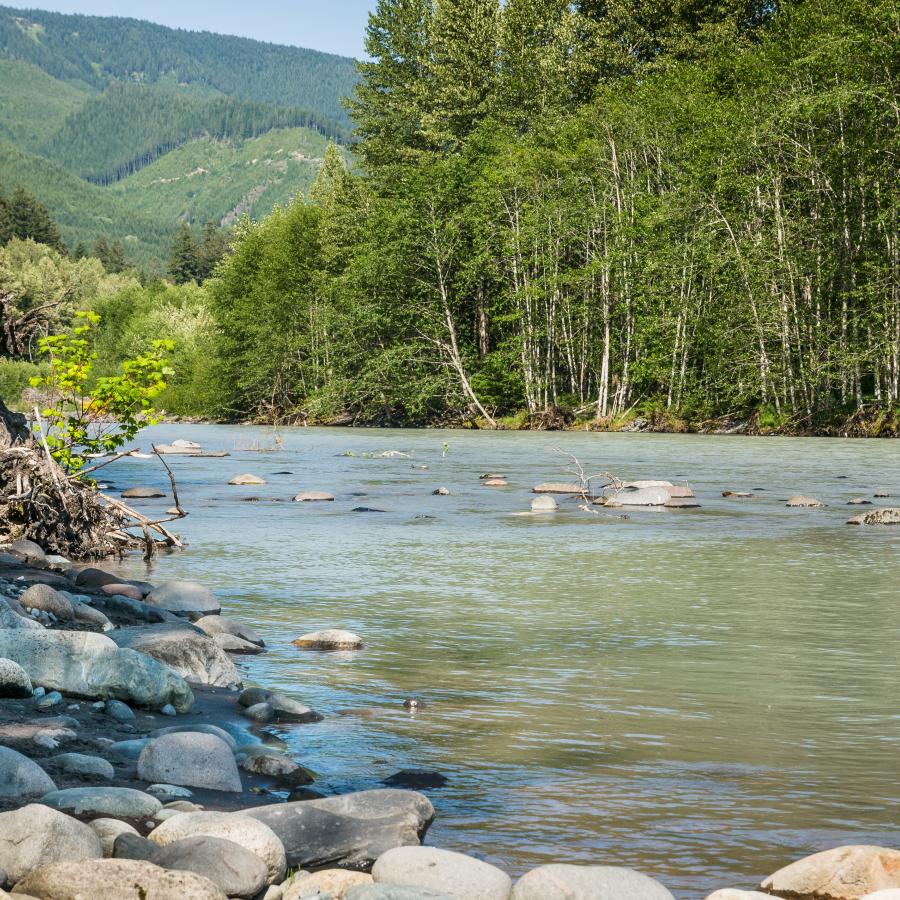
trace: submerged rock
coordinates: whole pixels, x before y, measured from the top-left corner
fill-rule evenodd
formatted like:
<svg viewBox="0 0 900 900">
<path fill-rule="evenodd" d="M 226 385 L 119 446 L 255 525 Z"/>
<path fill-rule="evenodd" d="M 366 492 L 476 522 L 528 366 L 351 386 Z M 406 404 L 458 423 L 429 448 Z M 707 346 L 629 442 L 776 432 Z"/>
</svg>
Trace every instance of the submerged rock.
<svg viewBox="0 0 900 900">
<path fill-rule="evenodd" d="M 265 642 L 254 629 L 240 622 L 218 615 L 210 615 L 199 619 L 195 622 L 195 626 L 211 637 L 221 634 L 226 634 L 261 647 L 265 647 Z"/>
<path fill-rule="evenodd" d="M 572 483 L 562 483 L 550 482 L 536 485 L 532 490 L 533 493 L 540 494 L 569 494 L 580 495 L 585 493 L 589 493 L 589 488 L 580 484 Z"/>
<path fill-rule="evenodd" d="M 462 900 L 508 900 L 512 884 L 511 880 L 505 872 L 480 860 L 458 853 L 431 847 L 411 846 L 391 849 L 378 858 L 372 870 L 372 875 L 375 883 L 422 888 L 447 893 Z M 547 900 L 547 894 L 541 896 L 541 900 Z"/>
<path fill-rule="evenodd" d="M 437 772 L 428 770 L 410 769 L 400 771 L 386 778 L 382 783 L 388 787 L 412 789 L 441 788 L 447 785 L 448 779 L 443 775 Z"/>
<path fill-rule="evenodd" d="M 782 868 L 763 881 L 761 888 L 765 893 L 794 898 L 815 898 L 819 900 L 856 900 L 877 891 L 900 887 L 900 850 L 866 845 L 849 845 L 835 848 L 811 855 Z"/>
<path fill-rule="evenodd" d="M 528 872 L 517 881 L 511 895 L 511 900 L 569 900 L 574 897 L 592 898 L 592 900 L 673 900 L 673 895 L 659 882 L 630 868 L 618 867 L 551 864 L 539 867 Z"/>
<path fill-rule="evenodd" d="M 0 867 L 5 871 L 10 882 L 14 884 L 38 867 L 69 860 L 95 860 L 102 857 L 103 851 L 99 838 L 91 828 L 75 819 L 43 804 L 31 804 L 11 812 L 0 813 Z"/>
<path fill-rule="evenodd" d="M 872 505 L 872 501 L 864 497 L 858 497 L 847 501 L 847 505 Z"/>
<path fill-rule="evenodd" d="M 165 493 L 155 488 L 146 486 L 135 486 L 122 492 L 121 496 L 125 499 L 156 499 L 166 497 Z"/>
<path fill-rule="evenodd" d="M 531 502 L 531 508 L 532 512 L 544 513 L 547 512 L 554 512 L 559 509 L 559 505 L 555 499 L 549 495 L 545 495 L 534 498 Z"/>
<path fill-rule="evenodd" d="M 853 517 L 847 521 L 847 524 L 858 525 L 896 525 L 900 524 L 900 508 L 892 508 L 886 507 L 872 510 Z"/>
<path fill-rule="evenodd" d="M 228 484 L 234 486 L 253 486 L 264 485 L 267 483 L 264 479 L 249 473 L 236 476 L 229 481 Z"/>
<path fill-rule="evenodd" d="M 146 598 L 147 603 L 176 614 L 193 618 L 199 618 L 209 615 L 218 615 L 221 611 L 221 605 L 209 589 L 195 582 L 176 580 L 157 586 Z"/>
<path fill-rule="evenodd" d="M 826 505 L 821 501 L 812 497 L 801 495 L 793 495 L 786 503 L 786 507 L 797 508 L 822 508 Z"/>
<path fill-rule="evenodd" d="M 0 655 L 16 662 L 28 673 L 31 680 L 51 689 L 64 691 L 70 695 L 90 699 L 119 699 L 136 705 L 157 709 L 169 702 L 180 712 L 187 712 L 193 704 L 193 695 L 185 680 L 165 665 L 131 649 L 121 649 L 107 636 L 86 632 L 43 631 L 0 631 Z"/>
<path fill-rule="evenodd" d="M 243 814 L 269 826 L 284 845 L 288 864 L 293 867 L 312 868 L 335 867 L 366 870 L 384 853 L 396 847 L 418 845 L 434 818 L 434 810 L 428 798 L 417 792 L 389 789 L 381 789 L 312 800 L 259 807 L 245 810 Z"/>
<path fill-rule="evenodd" d="M 336 651 L 357 650 L 362 648 L 363 642 L 359 636 L 351 632 L 337 629 L 329 629 L 315 632 L 304 635 L 292 642 L 296 646 L 302 649 L 325 651 Z"/>
<path fill-rule="evenodd" d="M 303 491 L 294 496 L 294 502 L 330 502 L 335 500 L 334 496 L 325 492 L 315 491 Z"/>
</svg>

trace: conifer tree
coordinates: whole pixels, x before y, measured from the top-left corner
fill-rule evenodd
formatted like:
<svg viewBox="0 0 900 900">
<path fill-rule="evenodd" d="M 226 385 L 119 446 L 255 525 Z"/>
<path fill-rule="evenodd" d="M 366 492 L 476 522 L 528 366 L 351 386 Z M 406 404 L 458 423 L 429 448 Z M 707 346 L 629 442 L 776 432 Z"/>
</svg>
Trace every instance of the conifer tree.
<svg viewBox="0 0 900 900">
<path fill-rule="evenodd" d="M 0 247 L 5 246 L 13 236 L 13 228 L 10 204 L 3 190 L 2 184 L 0 186 Z"/>
<path fill-rule="evenodd" d="M 12 235 L 21 239 L 30 239 L 64 253 L 65 247 L 57 227 L 47 208 L 34 197 L 19 186 L 15 191 L 9 204 L 12 229 Z"/>
<path fill-rule="evenodd" d="M 182 284 L 199 279 L 201 274 L 199 245 L 188 223 L 183 221 L 173 243 L 169 266 L 169 277 L 177 284 Z"/>
</svg>

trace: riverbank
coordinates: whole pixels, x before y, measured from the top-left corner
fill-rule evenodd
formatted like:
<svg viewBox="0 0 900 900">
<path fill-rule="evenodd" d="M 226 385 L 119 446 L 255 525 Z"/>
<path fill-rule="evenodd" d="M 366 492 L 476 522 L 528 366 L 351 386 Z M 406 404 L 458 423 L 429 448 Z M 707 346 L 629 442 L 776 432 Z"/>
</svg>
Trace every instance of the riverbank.
<svg viewBox="0 0 900 900">
<path fill-rule="evenodd" d="M 6 886 L 33 897 L 60 900 L 82 896 L 155 900 L 217 900 L 227 897 L 291 900 L 322 894 L 349 900 L 548 900 L 572 896 L 601 900 L 672 900 L 660 881 L 623 867 L 544 865 L 524 874 L 515 885 L 502 869 L 466 855 L 420 845 L 436 813 L 425 792 L 390 788 L 332 796 L 318 794 L 314 773 L 285 754 L 284 729 L 314 729 L 323 717 L 287 695 L 242 685 L 241 658 L 266 651 L 251 626 L 221 617 L 217 599 L 201 585 L 183 582 L 159 586 L 119 577 L 98 567 L 74 566 L 24 542 L 4 548 L 0 557 L 0 746 L 0 842 L 0 866 Z M 764 882 L 765 894 L 724 891 L 710 895 L 716 900 L 774 896 L 854 900 L 888 888 L 900 889 L 900 852 L 871 846 L 831 851 L 790 865 Z M 315 649 L 357 647 L 355 635 L 318 633 L 298 642 Z M 387 780 L 394 785 L 440 787 L 440 773 L 406 772 Z"/>
</svg>

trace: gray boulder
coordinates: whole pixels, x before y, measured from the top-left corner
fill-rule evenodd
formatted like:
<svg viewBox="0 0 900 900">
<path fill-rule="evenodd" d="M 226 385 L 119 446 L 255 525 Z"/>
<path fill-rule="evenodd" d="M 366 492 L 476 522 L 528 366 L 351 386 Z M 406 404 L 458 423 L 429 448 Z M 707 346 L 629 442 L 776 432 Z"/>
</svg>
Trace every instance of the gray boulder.
<svg viewBox="0 0 900 900">
<path fill-rule="evenodd" d="M 212 638 L 221 649 L 227 653 L 242 655 L 257 655 L 264 652 L 265 648 L 232 635 L 224 634 L 217 634 Z"/>
<path fill-rule="evenodd" d="M 430 889 L 451 894 L 458 900 L 508 900 L 512 886 L 511 880 L 505 872 L 480 860 L 458 853 L 431 847 L 400 847 L 390 850 L 378 858 L 372 870 L 374 881 L 380 883 Z"/>
<path fill-rule="evenodd" d="M 137 486 L 129 488 L 122 492 L 121 496 L 125 499 L 157 499 L 165 497 L 167 495 L 158 489 L 146 486 Z"/>
<path fill-rule="evenodd" d="M 56 785 L 47 773 L 34 761 L 12 749 L 0 745 L 0 798 L 17 800 L 42 796 L 50 791 L 56 791 Z"/>
<path fill-rule="evenodd" d="M 62 753 L 47 760 L 47 765 L 58 771 L 80 775 L 84 775 L 113 780 L 115 776 L 113 766 L 106 760 L 101 757 L 77 753 Z"/>
<path fill-rule="evenodd" d="M 210 615 L 218 615 L 221 611 L 221 605 L 209 589 L 195 582 L 175 580 L 157 586 L 146 598 L 147 603 L 179 615 L 197 619 Z"/>
<path fill-rule="evenodd" d="M 187 871 L 203 876 L 219 886 L 229 898 L 251 898 L 264 889 L 268 881 L 268 867 L 260 857 L 232 841 L 205 835 L 198 835 L 177 841 L 164 847 L 158 848 L 153 862 L 165 869 Z"/>
<path fill-rule="evenodd" d="M 102 588 L 104 585 L 117 583 L 120 579 L 104 570 L 94 567 L 87 567 L 78 571 L 75 577 L 75 585 L 87 588 Z"/>
<path fill-rule="evenodd" d="M 428 798 L 419 793 L 401 790 L 381 789 L 348 794 L 317 800 L 301 801 L 248 809 L 242 813 L 269 826 L 282 841 L 289 866 L 307 868 L 337 867 L 367 871 L 381 855 L 393 848 L 419 844 L 434 818 L 434 810 Z"/>
<path fill-rule="evenodd" d="M 116 840 L 123 834 L 138 837 L 138 832 L 128 823 L 112 818 L 100 818 L 92 821 L 88 824 L 99 838 L 103 851 L 104 858 L 112 858 Z"/>
<path fill-rule="evenodd" d="M 148 838 L 159 846 L 164 847 L 186 838 L 203 835 L 234 842 L 262 859 L 267 867 L 269 884 L 279 883 L 283 879 L 286 869 L 285 850 L 278 836 L 265 824 L 242 813 L 197 812 L 183 814 L 169 819 L 156 828 Z"/>
<path fill-rule="evenodd" d="M 612 507 L 630 506 L 641 507 L 650 507 L 665 506 L 671 499 L 669 492 L 664 487 L 646 487 L 648 488 L 627 489 L 613 493 L 603 501 L 604 505 Z"/>
<path fill-rule="evenodd" d="M 190 872 L 165 870 L 148 862 L 120 859 L 101 859 L 88 862 L 76 862 L 62 863 L 37 869 L 16 885 L 16 892 L 32 895 L 43 900 L 80 900 L 84 898 L 108 898 L 118 900 L 227 900 L 226 894 L 208 879 Z"/>
<path fill-rule="evenodd" d="M 264 648 L 265 643 L 255 630 L 240 622 L 218 615 L 209 615 L 196 621 L 196 626 L 209 636 L 214 637 L 221 634 L 229 635 Z"/>
<path fill-rule="evenodd" d="M 241 692 L 238 699 L 239 704 L 247 709 L 262 704 L 268 704 L 274 712 L 276 720 L 283 721 L 302 722 L 300 723 L 321 721 L 322 716 L 303 704 L 279 692 L 274 692 L 261 688 L 250 688 Z"/>
<path fill-rule="evenodd" d="M 119 647 L 140 652 L 166 665 L 190 682 L 218 687 L 235 688 L 241 685 L 241 677 L 233 663 L 214 640 L 187 622 L 169 622 L 155 625 L 139 626 L 119 629 L 109 635 Z"/>
<path fill-rule="evenodd" d="M 141 621 L 153 624 L 163 622 L 180 621 L 180 617 L 159 607 L 153 606 L 145 602 L 120 595 L 110 596 L 98 596 L 92 598 L 91 605 L 95 610 L 99 610 L 108 616 L 112 616 L 126 620 L 129 624 L 135 621 Z"/>
<path fill-rule="evenodd" d="M 109 746 L 106 750 L 106 755 L 120 764 L 136 764 L 138 758 L 143 750 L 149 742 L 147 738 L 137 738 L 133 739 L 116 742 Z"/>
<path fill-rule="evenodd" d="M 38 866 L 69 860 L 99 859 L 102 855 L 101 842 L 91 828 L 73 818 L 42 804 L 31 804 L 11 812 L 0 813 L 0 867 L 6 872 L 10 882 L 16 883 Z"/>
<path fill-rule="evenodd" d="M 575 898 L 590 898 L 594 900 L 673 900 L 673 895 L 659 882 L 632 869 L 620 867 L 564 865 L 553 864 L 539 867 L 527 873 L 517 881 L 511 895 L 512 900 L 571 900 Z"/>
<path fill-rule="evenodd" d="M 4 548 L 6 552 L 12 555 L 26 564 L 40 567 L 47 564 L 47 558 L 44 550 L 36 543 L 30 540 L 22 538 L 15 541 Z"/>
<path fill-rule="evenodd" d="M 193 695 L 186 681 L 167 666 L 131 649 L 122 649 L 106 636 L 87 632 L 43 631 L 39 632 L 0 630 L 0 657 L 8 658 L 19 664 L 28 674 L 32 681 L 51 689 L 63 691 L 70 695 L 90 699 L 118 699 L 141 706 L 157 709 L 170 702 L 179 712 L 187 712 L 193 704 Z"/>
<path fill-rule="evenodd" d="M 140 791 L 128 788 L 106 786 L 73 788 L 57 791 L 47 794 L 40 799 L 42 803 L 55 809 L 77 815 L 94 815 L 98 817 L 145 818 L 152 818 L 162 809 L 162 805 L 158 799 Z"/>
<path fill-rule="evenodd" d="M 18 603 L 7 598 L 0 597 L 0 628 L 10 630 L 28 630 L 44 632 L 43 626 L 28 615 L 23 611 L 19 612 L 20 607 Z"/>
<path fill-rule="evenodd" d="M 900 525 L 900 507 L 894 508 L 887 507 L 883 508 L 877 508 L 857 516 L 853 517 L 847 521 L 847 524 L 860 525 Z"/>
<path fill-rule="evenodd" d="M 535 497 L 531 503 L 531 511 L 539 513 L 554 512 L 559 509 L 558 503 L 554 497 L 548 494 Z"/>
<path fill-rule="evenodd" d="M 43 612 L 51 613 L 59 619 L 69 621 L 74 620 L 74 608 L 72 603 L 58 591 L 46 584 L 35 584 L 30 587 L 20 596 L 19 601 L 23 608 L 30 612 L 33 608 Z"/>
<path fill-rule="evenodd" d="M 27 673 L 22 667 L 12 660 L 0 658 L 0 697 L 7 698 L 27 698 L 33 695 L 33 685 Z"/>
<path fill-rule="evenodd" d="M 141 779 L 150 782 L 164 782 L 176 785 L 239 793 L 242 789 L 240 775 L 231 749 L 227 743 L 217 736 L 200 732 L 183 732 L 170 734 L 151 740 L 143 750 L 138 760 L 138 774 Z"/>
<path fill-rule="evenodd" d="M 111 700 L 107 702 L 105 709 L 106 714 L 120 723 L 133 721 L 135 718 L 135 714 L 127 704 L 117 700 Z"/>
<path fill-rule="evenodd" d="M 152 739 L 168 735 L 188 732 L 197 733 L 202 733 L 216 736 L 225 742 L 234 753 L 237 747 L 237 743 L 234 737 L 221 727 L 214 725 L 213 724 L 200 724 L 167 726 L 169 727 L 160 728 L 150 733 L 148 737 Z"/>
<path fill-rule="evenodd" d="M 73 603 L 74 615 L 74 621 L 85 624 L 95 625 L 106 631 L 112 630 L 113 626 L 108 617 L 102 612 L 85 603 Z"/>
</svg>

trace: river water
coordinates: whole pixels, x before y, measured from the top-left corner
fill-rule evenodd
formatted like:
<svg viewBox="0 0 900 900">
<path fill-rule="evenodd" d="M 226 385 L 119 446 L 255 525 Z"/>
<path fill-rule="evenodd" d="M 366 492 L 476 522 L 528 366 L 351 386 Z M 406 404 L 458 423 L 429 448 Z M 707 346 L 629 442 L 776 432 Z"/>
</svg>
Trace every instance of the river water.
<svg viewBox="0 0 900 900">
<path fill-rule="evenodd" d="M 319 774 L 319 787 L 336 792 L 372 787 L 400 768 L 436 769 L 450 780 L 444 789 L 427 791 L 439 813 L 428 842 L 478 855 L 515 873 L 552 861 L 632 866 L 658 878 L 679 897 L 700 897 L 717 887 L 747 887 L 799 856 L 844 843 L 900 844 L 900 528 L 850 528 L 848 499 L 884 490 L 900 498 L 900 443 L 889 441 L 608 434 L 298 429 L 285 431 L 281 453 L 244 452 L 239 448 L 272 442 L 265 429 L 212 426 L 161 426 L 151 432 L 157 443 L 182 437 L 233 454 L 225 459 L 171 459 L 188 517 L 178 529 L 190 542 L 189 552 L 123 565 L 133 577 L 194 579 L 214 588 L 228 613 L 257 627 L 270 650 L 240 663 L 248 681 L 280 688 L 326 715 L 324 722 L 283 732 L 297 758 Z M 587 513 L 566 499 L 556 515 L 526 515 L 536 482 L 571 479 L 557 447 L 577 455 L 589 471 L 611 471 L 626 479 L 661 478 L 693 486 L 702 509 Z M 320 654 L 298 651 L 290 640 L 326 626 L 346 628 L 363 635 L 367 647 L 360 653 Z M 168 484 L 159 462 L 128 459 L 106 470 L 115 487 Z M 787 509 L 784 500 L 793 493 L 812 494 L 829 504 L 826 509 Z M 302 488 L 332 492 L 335 503 L 284 503 Z M 267 478 L 263 488 L 228 487 L 228 479 L 246 471 Z M 485 488 L 478 477 L 485 472 L 506 474 L 509 488 Z M 428 707 L 413 716 L 401 707 L 407 697 L 422 698 Z M 752 500 L 723 499 L 728 490 L 753 490 Z M 393 449 L 412 458 L 367 458 Z M 374 713 L 339 715 L 362 707 Z M 353 512 L 361 505 L 386 512 Z"/>
</svg>

